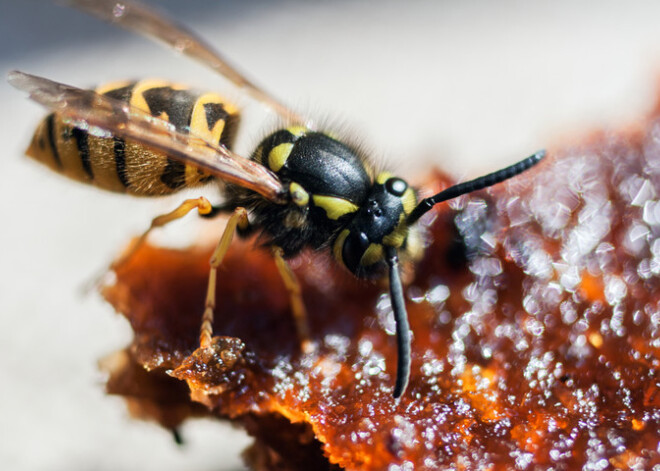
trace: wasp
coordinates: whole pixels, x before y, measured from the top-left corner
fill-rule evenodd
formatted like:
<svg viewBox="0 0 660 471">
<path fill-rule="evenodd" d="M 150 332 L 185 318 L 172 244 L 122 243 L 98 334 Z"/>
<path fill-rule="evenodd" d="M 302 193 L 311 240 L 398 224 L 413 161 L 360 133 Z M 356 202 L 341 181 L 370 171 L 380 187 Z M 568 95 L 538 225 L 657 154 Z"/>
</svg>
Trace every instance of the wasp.
<svg viewBox="0 0 660 471">
<path fill-rule="evenodd" d="M 452 187 L 420 200 L 417 191 L 403 179 L 388 172 L 375 172 L 370 158 L 356 148 L 315 127 L 314 123 L 291 110 L 246 78 L 220 54 L 193 33 L 143 5 L 126 1 L 104 0 L 68 0 L 69 5 L 137 33 L 162 42 L 219 73 L 250 96 L 268 106 L 289 125 L 266 136 L 249 158 L 230 151 L 232 137 L 238 124 L 238 110 L 216 93 L 200 92 L 178 84 L 152 80 L 112 84 L 93 90 L 84 90 L 18 71 L 9 72 L 9 82 L 52 111 L 39 126 L 26 154 L 67 176 L 105 189 L 140 196 L 162 195 L 220 180 L 226 200 L 216 207 L 205 198 L 187 199 L 171 212 L 158 216 L 130 249 L 110 266 L 114 268 L 126 262 L 154 228 L 162 226 L 195 210 L 201 215 L 230 214 L 227 225 L 211 257 L 206 300 L 200 330 L 200 349 L 212 349 L 218 337 L 212 337 L 217 271 L 235 233 L 242 235 L 258 230 L 271 251 L 290 298 L 291 309 L 303 347 L 310 347 L 310 336 L 300 286 L 286 260 L 307 249 L 330 251 L 335 260 L 358 278 L 389 280 L 389 292 L 396 328 L 398 358 L 393 397 L 400 398 L 409 382 L 411 358 L 411 338 L 399 265 L 418 259 L 424 246 L 418 220 L 437 204 L 496 184 L 517 175 L 538 163 L 546 154 L 542 150 L 509 167 Z"/>
</svg>

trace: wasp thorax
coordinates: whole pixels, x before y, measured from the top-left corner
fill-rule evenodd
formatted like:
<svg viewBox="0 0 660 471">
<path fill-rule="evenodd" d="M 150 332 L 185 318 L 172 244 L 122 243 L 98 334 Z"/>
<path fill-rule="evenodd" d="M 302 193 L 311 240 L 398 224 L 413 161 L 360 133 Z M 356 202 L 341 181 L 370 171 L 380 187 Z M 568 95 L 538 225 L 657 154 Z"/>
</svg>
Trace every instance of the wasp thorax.
<svg viewBox="0 0 660 471">
<path fill-rule="evenodd" d="M 262 202 L 249 207 L 254 225 L 259 227 L 272 244 L 282 248 L 285 256 L 293 256 L 305 247 L 317 248 L 326 247 L 333 241 L 337 233 L 343 229 L 366 200 L 373 185 L 373 178 L 364 158 L 357 149 L 328 134 L 311 130 L 301 126 L 292 126 L 273 132 L 262 141 L 253 155 L 253 159 L 273 172 L 287 191 L 286 204 Z"/>
</svg>

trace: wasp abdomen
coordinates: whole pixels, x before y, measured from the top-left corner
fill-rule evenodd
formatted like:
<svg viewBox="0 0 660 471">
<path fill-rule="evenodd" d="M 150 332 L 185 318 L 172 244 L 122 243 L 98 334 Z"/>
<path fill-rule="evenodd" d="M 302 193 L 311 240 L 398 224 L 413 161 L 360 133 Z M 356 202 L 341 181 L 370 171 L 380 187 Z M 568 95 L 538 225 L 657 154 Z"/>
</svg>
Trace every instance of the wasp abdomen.
<svg viewBox="0 0 660 471">
<path fill-rule="evenodd" d="M 50 114 L 40 124 L 27 151 L 28 155 L 47 165 L 52 169 L 78 181 L 90 183 L 107 190 L 127 193 L 139 196 L 156 196 L 169 194 L 185 187 L 192 187 L 208 181 L 211 177 L 194 167 L 170 158 L 165 154 L 133 141 L 114 136 L 110 137 L 98 137 L 65 123 L 57 114 Z M 169 122 L 179 131 L 192 133 L 211 142 L 229 146 L 238 122 L 238 111 L 217 94 L 200 92 L 167 82 L 154 80 L 144 80 L 136 82 L 114 83 L 98 88 L 96 92 L 130 104 L 132 106 Z"/>
</svg>

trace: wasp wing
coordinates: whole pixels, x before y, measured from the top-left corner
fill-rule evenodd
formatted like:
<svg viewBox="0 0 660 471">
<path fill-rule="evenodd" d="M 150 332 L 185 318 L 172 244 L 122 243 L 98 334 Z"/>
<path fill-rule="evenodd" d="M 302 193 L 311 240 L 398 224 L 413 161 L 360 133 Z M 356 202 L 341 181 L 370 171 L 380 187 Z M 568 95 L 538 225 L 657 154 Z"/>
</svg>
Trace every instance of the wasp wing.
<svg viewBox="0 0 660 471">
<path fill-rule="evenodd" d="M 31 99 L 56 112 L 65 120 L 95 136 L 104 137 L 116 136 L 134 140 L 142 144 L 155 148 L 180 161 L 198 168 L 221 179 L 255 191 L 273 202 L 282 203 L 285 191 L 279 179 L 266 168 L 251 160 L 234 153 L 222 145 L 211 143 L 196 135 L 178 131 L 171 123 L 155 117 L 126 103 L 88 90 L 84 90 L 18 71 L 13 71 L 8 74 L 8 81 L 15 87 L 29 93 Z"/>
<path fill-rule="evenodd" d="M 267 105 L 286 120 L 298 123 L 307 123 L 302 117 L 281 103 L 249 80 L 234 67 L 219 53 L 199 37 L 174 21 L 140 3 L 127 1 L 107 0 L 62 0 L 63 3 L 85 12 L 102 20 L 118 25 L 123 28 L 162 42 L 179 52 L 193 59 L 210 68 L 226 78 L 238 87 L 244 89 L 250 96 Z"/>
</svg>

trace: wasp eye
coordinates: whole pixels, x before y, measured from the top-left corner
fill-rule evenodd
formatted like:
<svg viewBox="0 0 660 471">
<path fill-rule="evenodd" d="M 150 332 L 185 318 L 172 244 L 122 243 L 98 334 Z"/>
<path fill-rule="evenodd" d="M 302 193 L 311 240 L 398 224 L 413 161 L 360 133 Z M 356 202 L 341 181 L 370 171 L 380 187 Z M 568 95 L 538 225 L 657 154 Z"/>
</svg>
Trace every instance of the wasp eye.
<svg viewBox="0 0 660 471">
<path fill-rule="evenodd" d="M 366 234 L 360 231 L 351 231 L 345 240 L 342 249 L 342 260 L 345 265 L 352 273 L 356 274 L 360 264 L 360 260 L 369 246 L 370 242 Z"/>
<path fill-rule="evenodd" d="M 385 187 L 388 192 L 396 196 L 402 196 L 408 188 L 408 184 L 402 179 L 394 177 L 389 179 L 385 183 Z"/>
</svg>

